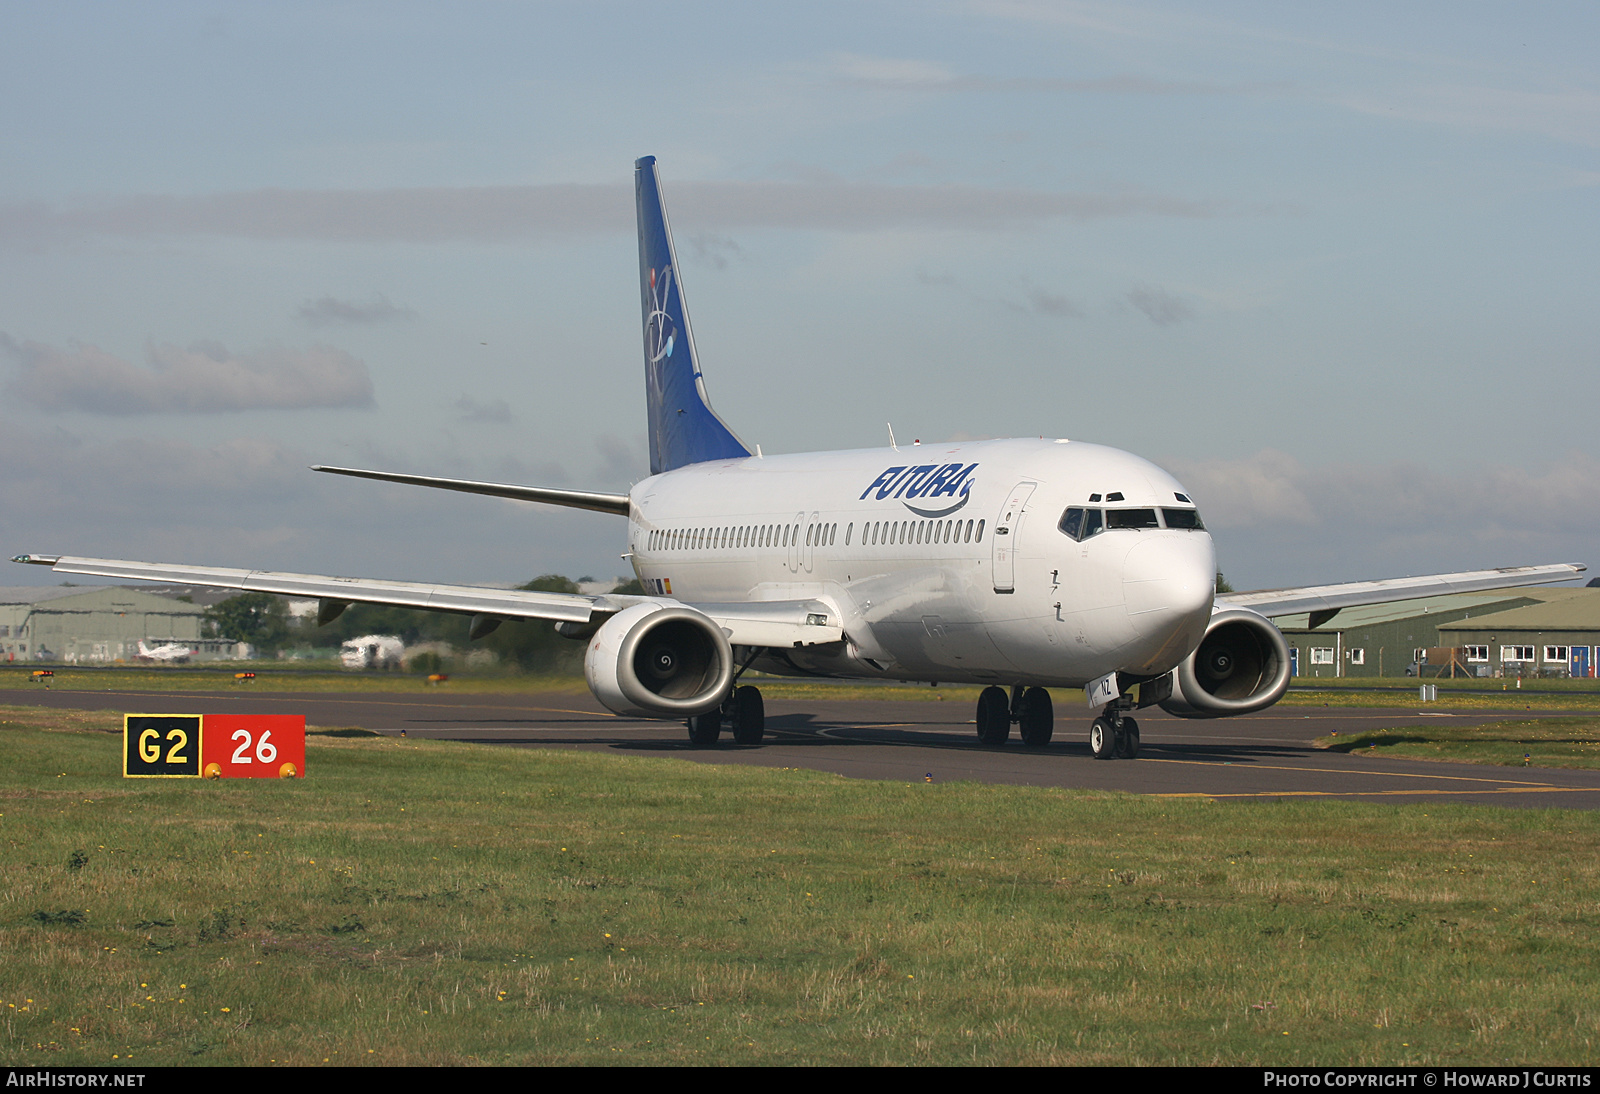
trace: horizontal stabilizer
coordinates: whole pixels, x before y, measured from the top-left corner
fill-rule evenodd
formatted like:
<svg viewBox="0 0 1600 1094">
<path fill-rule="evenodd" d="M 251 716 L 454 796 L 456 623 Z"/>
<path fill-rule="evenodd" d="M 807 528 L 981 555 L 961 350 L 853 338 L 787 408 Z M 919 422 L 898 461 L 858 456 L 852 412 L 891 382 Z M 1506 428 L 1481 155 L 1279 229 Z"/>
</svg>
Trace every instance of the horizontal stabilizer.
<svg viewBox="0 0 1600 1094">
<path fill-rule="evenodd" d="M 627 516 L 629 509 L 629 495 L 524 486 L 326 466 L 314 465 L 311 470 L 354 477 L 458 491 L 539 503 L 549 504 Z"/>
<path fill-rule="evenodd" d="M 1222 594 L 1217 598 L 1217 607 L 1244 607 L 1271 618 L 1305 613 L 1327 613 L 1326 619 L 1341 609 L 1452 594 L 1558 582 L 1573 579 L 1586 570 L 1586 566 L 1573 564 L 1553 564 L 1540 566 L 1506 567 L 1489 570 L 1298 588 Z"/>
</svg>

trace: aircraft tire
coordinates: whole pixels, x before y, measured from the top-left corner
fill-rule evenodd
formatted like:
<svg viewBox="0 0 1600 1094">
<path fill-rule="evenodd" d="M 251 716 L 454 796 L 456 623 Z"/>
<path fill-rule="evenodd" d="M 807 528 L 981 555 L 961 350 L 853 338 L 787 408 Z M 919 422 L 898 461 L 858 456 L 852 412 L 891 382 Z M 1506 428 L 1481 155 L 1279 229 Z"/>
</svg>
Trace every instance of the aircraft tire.
<svg viewBox="0 0 1600 1094">
<path fill-rule="evenodd" d="M 1114 758 L 1116 754 L 1116 741 L 1118 736 L 1115 725 L 1109 718 L 1102 716 L 1096 718 L 1090 728 L 1089 741 L 1092 755 L 1097 759 L 1106 760 Z"/>
<path fill-rule="evenodd" d="M 738 745 L 759 746 L 762 742 L 764 731 L 764 702 L 759 689 L 753 686 L 741 686 L 735 690 L 733 697 L 731 727 L 734 740 Z"/>
<path fill-rule="evenodd" d="M 1009 701 L 1006 692 L 1000 687 L 990 686 L 980 693 L 977 706 L 976 721 L 978 738 L 982 744 L 993 747 L 1004 745 L 1010 733 Z"/>
<path fill-rule="evenodd" d="M 1023 744 L 1032 747 L 1042 747 L 1049 743 L 1053 734 L 1053 702 L 1047 689 L 1035 687 L 1027 689 L 1022 696 L 1019 714 L 1019 730 Z"/>
<path fill-rule="evenodd" d="M 722 728 L 722 717 L 720 711 L 714 710 L 709 713 L 692 717 L 687 720 L 690 742 L 697 747 L 710 747 L 717 744 Z"/>
<path fill-rule="evenodd" d="M 1136 758 L 1140 750 L 1141 745 L 1139 728 L 1137 722 L 1131 717 L 1125 717 L 1122 721 L 1122 727 L 1117 736 L 1117 754 L 1119 758 L 1132 759 Z"/>
</svg>

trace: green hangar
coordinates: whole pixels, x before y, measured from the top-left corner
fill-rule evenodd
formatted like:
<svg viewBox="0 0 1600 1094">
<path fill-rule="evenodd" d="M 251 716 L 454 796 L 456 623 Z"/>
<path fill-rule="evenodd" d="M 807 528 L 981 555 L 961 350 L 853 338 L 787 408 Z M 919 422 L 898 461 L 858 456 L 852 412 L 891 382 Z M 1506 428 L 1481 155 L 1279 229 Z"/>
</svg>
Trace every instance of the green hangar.
<svg viewBox="0 0 1600 1094">
<path fill-rule="evenodd" d="M 48 587 L 0 587 L 0 660 L 11 662 L 103 662 L 137 660 L 141 641 L 150 648 L 175 644 L 187 647 L 196 659 L 221 659 L 242 656 L 238 643 L 228 639 L 204 637 L 204 607 L 140 589 L 122 587 L 52 586 Z"/>
<path fill-rule="evenodd" d="M 1594 677 L 1600 636 L 1600 588 L 1561 588 L 1539 587 L 1456 594 L 1341 611 L 1313 627 L 1307 614 L 1274 619 L 1290 644 L 1293 674 L 1302 677 L 1437 675 Z"/>
</svg>

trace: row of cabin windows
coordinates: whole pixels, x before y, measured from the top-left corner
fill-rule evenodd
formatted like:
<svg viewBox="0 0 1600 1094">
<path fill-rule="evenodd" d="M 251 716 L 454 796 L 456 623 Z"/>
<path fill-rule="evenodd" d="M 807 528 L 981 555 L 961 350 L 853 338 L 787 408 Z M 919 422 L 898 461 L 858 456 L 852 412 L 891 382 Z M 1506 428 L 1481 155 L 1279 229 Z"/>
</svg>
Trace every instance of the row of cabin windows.
<svg viewBox="0 0 1600 1094">
<path fill-rule="evenodd" d="M 736 526 L 707 529 L 657 530 L 650 532 L 647 549 L 664 551 L 758 547 L 787 547 L 800 542 L 801 525 Z M 982 543 L 985 520 L 925 521 L 871 522 L 863 526 L 862 545 L 914 543 Z M 838 523 L 808 525 L 805 529 L 805 546 L 831 546 L 837 541 Z M 844 542 L 848 547 L 853 536 L 852 522 L 846 526 Z"/>
<path fill-rule="evenodd" d="M 984 520 L 925 521 L 874 522 L 864 525 L 863 543 L 868 546 L 880 544 L 969 543 L 982 541 L 985 524 Z"/>
<path fill-rule="evenodd" d="M 691 550 L 754 546 L 768 547 L 775 546 L 788 547 L 791 542 L 799 543 L 800 525 L 763 525 L 701 529 L 656 530 L 650 533 L 648 550 Z M 817 525 L 807 529 L 808 540 L 814 536 Z"/>
</svg>

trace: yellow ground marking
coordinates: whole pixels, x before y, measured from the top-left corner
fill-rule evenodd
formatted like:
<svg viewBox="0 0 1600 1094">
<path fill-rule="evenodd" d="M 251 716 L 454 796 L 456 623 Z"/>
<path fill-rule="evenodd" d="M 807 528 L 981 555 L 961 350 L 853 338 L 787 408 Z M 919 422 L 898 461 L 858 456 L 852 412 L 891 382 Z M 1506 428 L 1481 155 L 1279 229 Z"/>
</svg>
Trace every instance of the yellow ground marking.
<svg viewBox="0 0 1600 1094">
<path fill-rule="evenodd" d="M 1491 794 L 1600 792 L 1600 786 L 1566 786 L 1509 779 L 1378 771 L 1350 771 L 1333 768 L 1311 768 L 1276 765 L 1233 765 L 1206 761 L 1164 760 L 1148 759 L 1149 763 L 1166 763 L 1202 766 L 1239 766 L 1245 770 L 1277 770 L 1324 774 L 1388 777 L 1402 779 L 1433 780 L 1492 784 L 1494 788 L 1476 787 L 1451 790 L 1419 788 L 1398 790 L 1340 791 L 1292 790 L 1244 792 L 1179 792 L 1152 794 L 1148 796 L 1171 798 L 1231 798 L 1304 796 L 1309 797 L 1346 797 Z"/>
<path fill-rule="evenodd" d="M 1491 788 L 1465 788 L 1453 790 L 1429 789 L 1355 791 L 1269 791 L 1234 793 L 1189 792 L 1152 794 L 1147 796 L 1167 798 L 1204 798 L 1208 799 L 1266 797 L 1276 798 L 1297 796 L 1314 797 L 1429 796 L 1446 796 L 1476 794 L 1541 794 L 1545 793 L 1600 792 L 1600 787 L 1524 786 Z"/>
<path fill-rule="evenodd" d="M 1491 783 L 1503 786 L 1507 784 L 1534 787 L 1548 787 L 1553 784 L 1509 779 L 1380 771 L 1347 770 L 1336 768 L 1312 768 L 1293 766 L 1254 764 L 1231 764 L 1214 761 L 1200 761 L 1151 758 L 1144 762 L 1216 767 L 1233 766 L 1252 771 L 1267 770 L 1277 770 L 1325 774 L 1337 774 L 1357 776 L 1374 776 L 1398 778 Z"/>
</svg>

